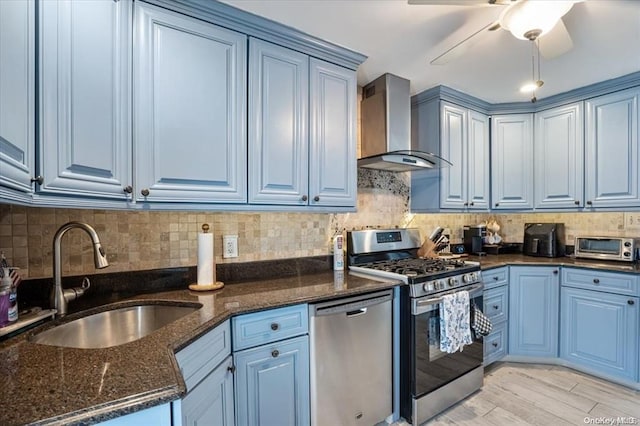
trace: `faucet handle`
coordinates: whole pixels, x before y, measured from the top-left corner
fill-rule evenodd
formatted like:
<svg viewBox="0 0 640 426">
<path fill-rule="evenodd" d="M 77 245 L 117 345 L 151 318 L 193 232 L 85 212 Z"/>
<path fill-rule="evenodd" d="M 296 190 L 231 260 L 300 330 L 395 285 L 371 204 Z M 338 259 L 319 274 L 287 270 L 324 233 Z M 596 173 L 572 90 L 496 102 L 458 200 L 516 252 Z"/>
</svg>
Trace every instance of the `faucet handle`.
<svg viewBox="0 0 640 426">
<path fill-rule="evenodd" d="M 82 281 L 81 288 L 82 290 L 86 290 L 86 289 L 90 288 L 91 285 L 90 280 L 89 278 L 85 276 Z"/>
</svg>

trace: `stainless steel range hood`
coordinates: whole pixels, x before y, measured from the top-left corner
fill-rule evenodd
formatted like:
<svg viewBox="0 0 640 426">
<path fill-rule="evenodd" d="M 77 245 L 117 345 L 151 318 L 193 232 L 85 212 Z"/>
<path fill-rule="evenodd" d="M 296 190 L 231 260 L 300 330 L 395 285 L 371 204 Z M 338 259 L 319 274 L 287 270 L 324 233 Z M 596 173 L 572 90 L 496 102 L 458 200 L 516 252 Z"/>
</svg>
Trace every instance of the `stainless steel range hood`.
<svg viewBox="0 0 640 426">
<path fill-rule="evenodd" d="M 436 154 L 412 150 L 410 134 L 411 122 L 409 80 L 390 74 L 385 74 L 363 87 L 363 99 L 361 103 L 362 129 L 361 157 L 358 161 L 359 167 L 397 172 L 445 167 L 452 164 Z"/>
</svg>

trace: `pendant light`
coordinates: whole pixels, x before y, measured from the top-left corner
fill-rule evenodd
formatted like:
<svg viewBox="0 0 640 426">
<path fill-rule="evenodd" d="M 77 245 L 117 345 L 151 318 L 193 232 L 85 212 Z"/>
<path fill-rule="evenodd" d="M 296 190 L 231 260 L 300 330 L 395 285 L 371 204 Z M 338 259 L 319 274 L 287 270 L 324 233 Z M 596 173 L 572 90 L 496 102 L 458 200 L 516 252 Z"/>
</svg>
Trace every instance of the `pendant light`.
<svg viewBox="0 0 640 426">
<path fill-rule="evenodd" d="M 544 85 L 540 75 L 540 56 L 539 41 L 537 35 L 533 35 L 531 39 L 531 54 L 532 74 L 531 81 L 523 85 L 520 89 L 521 92 L 526 93 L 531 93 L 531 102 L 534 103 L 537 101 L 536 90 Z M 535 75 L 536 65 L 536 57 L 537 59 L 537 79 Z"/>
</svg>

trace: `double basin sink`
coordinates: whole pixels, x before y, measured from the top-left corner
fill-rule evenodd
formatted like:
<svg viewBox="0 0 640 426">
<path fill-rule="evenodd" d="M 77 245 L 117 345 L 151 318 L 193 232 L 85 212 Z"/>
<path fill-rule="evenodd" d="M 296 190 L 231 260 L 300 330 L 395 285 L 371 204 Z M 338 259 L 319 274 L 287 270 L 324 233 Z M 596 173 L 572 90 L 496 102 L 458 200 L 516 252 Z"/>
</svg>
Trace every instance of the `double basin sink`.
<svg viewBox="0 0 640 426">
<path fill-rule="evenodd" d="M 183 317 L 200 309 L 202 305 L 197 303 L 181 304 L 152 304 L 145 302 L 131 306 L 120 307 L 89 315 L 67 322 L 33 335 L 29 340 L 34 343 L 62 347 L 89 349 L 107 348 L 124 344 L 140 339 L 161 328 L 166 326 Z"/>
</svg>

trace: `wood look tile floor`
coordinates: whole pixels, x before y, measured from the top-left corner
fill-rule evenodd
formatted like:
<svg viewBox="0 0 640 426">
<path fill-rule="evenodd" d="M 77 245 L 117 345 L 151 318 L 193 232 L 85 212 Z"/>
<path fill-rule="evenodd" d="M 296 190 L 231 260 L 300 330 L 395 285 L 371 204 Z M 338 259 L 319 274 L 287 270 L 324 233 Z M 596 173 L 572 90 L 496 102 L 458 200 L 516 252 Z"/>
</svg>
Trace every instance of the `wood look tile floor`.
<svg viewBox="0 0 640 426">
<path fill-rule="evenodd" d="M 483 388 L 463 401 L 426 423 L 426 425 L 537 425 L 548 426 L 598 424 L 640 424 L 640 392 L 566 368 L 558 366 L 509 363 L 497 363 L 486 369 Z M 595 423 L 603 419 L 613 419 L 612 423 Z M 615 422 L 626 419 L 626 423 Z"/>
</svg>

